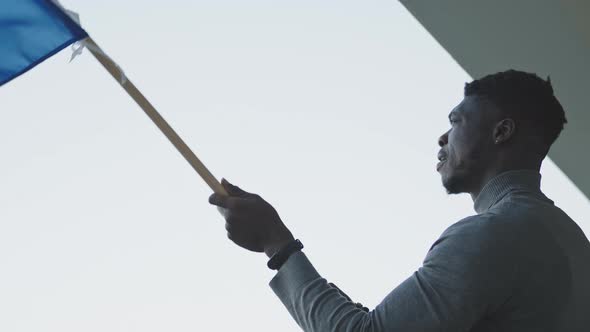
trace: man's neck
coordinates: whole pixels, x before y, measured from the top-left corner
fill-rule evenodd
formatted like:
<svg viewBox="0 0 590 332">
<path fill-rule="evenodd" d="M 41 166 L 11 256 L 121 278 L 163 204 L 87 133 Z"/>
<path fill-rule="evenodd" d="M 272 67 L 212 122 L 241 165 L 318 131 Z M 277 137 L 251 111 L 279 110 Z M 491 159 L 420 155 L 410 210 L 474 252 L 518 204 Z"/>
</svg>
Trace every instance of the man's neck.
<svg viewBox="0 0 590 332">
<path fill-rule="evenodd" d="M 532 165 L 529 163 L 527 164 L 517 164 L 507 165 L 500 167 L 492 168 L 485 172 L 481 179 L 480 183 L 471 191 L 469 193 L 474 203 L 481 193 L 487 183 L 499 175 L 508 171 L 517 170 L 525 170 L 540 171 L 540 163 L 537 165 Z"/>
</svg>

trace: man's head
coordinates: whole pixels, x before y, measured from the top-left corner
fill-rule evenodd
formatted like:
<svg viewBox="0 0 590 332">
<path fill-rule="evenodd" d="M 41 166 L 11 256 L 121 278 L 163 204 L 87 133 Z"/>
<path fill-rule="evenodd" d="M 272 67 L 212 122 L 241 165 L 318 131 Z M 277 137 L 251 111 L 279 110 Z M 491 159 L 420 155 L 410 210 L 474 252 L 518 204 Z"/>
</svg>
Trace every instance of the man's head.
<svg viewBox="0 0 590 332">
<path fill-rule="evenodd" d="M 542 80 L 537 75 L 512 70 L 486 76 L 465 85 L 464 100 L 448 114 L 451 128 L 439 138 L 440 151 L 438 156 L 441 161 L 437 166 L 437 170 L 441 173 L 443 184 L 449 193 L 478 192 L 489 179 L 501 172 L 513 169 L 534 169 L 538 170 L 550 147 L 559 135 L 567 121 L 562 107 L 554 95 L 550 80 Z"/>
</svg>

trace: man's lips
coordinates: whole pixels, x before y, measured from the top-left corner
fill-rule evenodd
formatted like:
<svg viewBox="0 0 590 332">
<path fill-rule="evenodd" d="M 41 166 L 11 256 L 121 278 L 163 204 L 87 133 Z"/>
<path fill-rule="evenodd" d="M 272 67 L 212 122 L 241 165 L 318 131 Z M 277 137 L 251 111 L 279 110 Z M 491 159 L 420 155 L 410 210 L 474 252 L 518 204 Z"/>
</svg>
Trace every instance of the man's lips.
<svg viewBox="0 0 590 332">
<path fill-rule="evenodd" d="M 437 157 L 439 161 L 439 162 L 436 167 L 437 171 L 441 170 L 440 169 L 447 160 L 448 158 L 447 152 L 442 149 L 438 152 Z"/>
</svg>

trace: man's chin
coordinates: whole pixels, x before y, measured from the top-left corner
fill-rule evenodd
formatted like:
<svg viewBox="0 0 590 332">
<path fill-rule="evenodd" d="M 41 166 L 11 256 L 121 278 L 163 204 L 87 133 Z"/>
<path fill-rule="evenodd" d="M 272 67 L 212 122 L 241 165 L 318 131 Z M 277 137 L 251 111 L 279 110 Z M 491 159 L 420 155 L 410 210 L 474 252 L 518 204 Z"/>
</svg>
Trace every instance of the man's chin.
<svg viewBox="0 0 590 332">
<path fill-rule="evenodd" d="M 465 191 L 462 185 L 462 181 L 458 178 L 453 176 L 448 176 L 442 175 L 442 183 L 447 192 L 447 194 L 457 194 L 464 193 Z"/>
<path fill-rule="evenodd" d="M 464 192 L 455 188 L 445 186 L 445 187 L 447 194 L 451 195 L 456 194 L 460 194 Z"/>
</svg>

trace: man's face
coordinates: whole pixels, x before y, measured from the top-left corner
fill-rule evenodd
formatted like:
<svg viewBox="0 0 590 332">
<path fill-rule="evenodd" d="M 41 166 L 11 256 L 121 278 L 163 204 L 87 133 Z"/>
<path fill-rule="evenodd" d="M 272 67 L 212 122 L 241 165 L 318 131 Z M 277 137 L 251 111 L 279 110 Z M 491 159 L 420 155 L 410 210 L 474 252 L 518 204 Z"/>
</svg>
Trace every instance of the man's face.
<svg viewBox="0 0 590 332">
<path fill-rule="evenodd" d="M 439 145 L 441 149 L 438 155 L 440 161 L 437 165 L 437 170 L 441 175 L 443 185 L 449 194 L 471 192 L 480 185 L 486 169 L 492 160 L 493 142 L 493 129 L 495 109 L 481 97 L 473 96 L 467 96 L 449 115 L 451 128 L 439 138 Z"/>
</svg>

